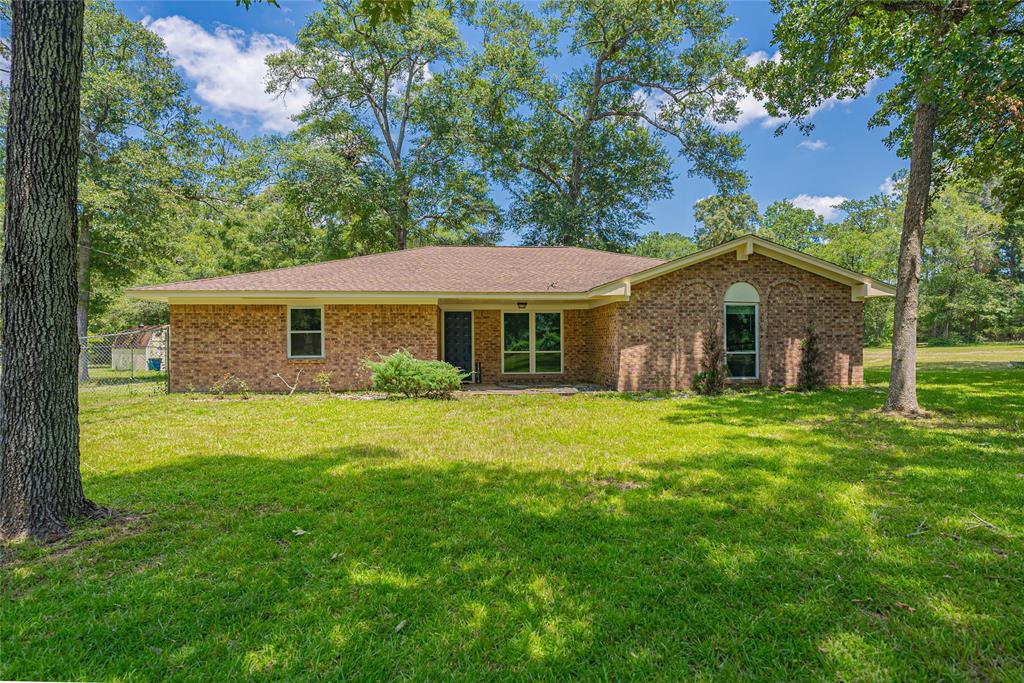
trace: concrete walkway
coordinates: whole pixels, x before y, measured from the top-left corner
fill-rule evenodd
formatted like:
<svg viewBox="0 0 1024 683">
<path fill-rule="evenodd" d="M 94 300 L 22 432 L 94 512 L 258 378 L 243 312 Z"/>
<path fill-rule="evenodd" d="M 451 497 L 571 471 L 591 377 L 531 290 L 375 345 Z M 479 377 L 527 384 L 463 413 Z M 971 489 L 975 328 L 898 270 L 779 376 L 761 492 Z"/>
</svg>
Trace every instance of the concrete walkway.
<svg viewBox="0 0 1024 683">
<path fill-rule="evenodd" d="M 555 394 L 553 395 L 569 396 L 581 393 L 605 392 L 610 391 L 607 387 L 591 384 L 551 385 L 529 385 L 509 383 L 503 384 L 492 384 L 466 385 L 465 388 L 456 393 L 457 397 L 496 395 Z"/>
</svg>

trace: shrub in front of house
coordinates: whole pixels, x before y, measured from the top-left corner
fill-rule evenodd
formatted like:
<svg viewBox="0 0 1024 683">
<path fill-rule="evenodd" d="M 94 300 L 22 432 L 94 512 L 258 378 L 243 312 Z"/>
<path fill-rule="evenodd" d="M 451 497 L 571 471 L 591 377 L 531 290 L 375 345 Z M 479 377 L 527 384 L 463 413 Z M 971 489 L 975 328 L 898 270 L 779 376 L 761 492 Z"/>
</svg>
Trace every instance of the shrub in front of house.
<svg viewBox="0 0 1024 683">
<path fill-rule="evenodd" d="M 809 322 L 806 332 L 806 336 L 801 343 L 802 354 L 799 367 L 798 388 L 802 391 L 812 391 L 826 387 L 825 377 L 822 368 L 821 352 L 817 332 Z"/>
<path fill-rule="evenodd" d="M 449 398 L 453 392 L 459 389 L 463 380 L 468 376 L 455 367 L 443 361 L 417 359 L 408 350 L 402 349 L 388 356 L 381 356 L 378 361 L 366 359 L 363 363 L 372 374 L 371 383 L 374 390 L 390 394 L 397 394 L 412 398 Z"/>
<path fill-rule="evenodd" d="M 716 396 L 722 394 L 725 388 L 727 376 L 727 370 L 724 352 L 721 341 L 721 329 L 715 329 L 703 335 L 701 371 L 695 374 L 691 388 L 699 395 Z"/>
</svg>

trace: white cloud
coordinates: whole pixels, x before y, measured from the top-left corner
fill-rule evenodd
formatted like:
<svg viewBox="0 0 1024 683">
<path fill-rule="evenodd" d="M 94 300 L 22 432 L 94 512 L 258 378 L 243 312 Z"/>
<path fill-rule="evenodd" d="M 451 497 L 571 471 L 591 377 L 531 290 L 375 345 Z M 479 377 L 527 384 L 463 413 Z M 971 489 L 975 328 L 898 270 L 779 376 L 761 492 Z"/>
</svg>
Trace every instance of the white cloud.
<svg viewBox="0 0 1024 683">
<path fill-rule="evenodd" d="M 898 194 L 896 183 L 892 176 L 890 176 L 879 186 L 879 190 L 885 194 L 889 196 L 893 196 Z"/>
<path fill-rule="evenodd" d="M 827 146 L 827 141 L 820 139 L 814 140 L 804 140 L 800 142 L 798 146 L 812 151 L 819 151 L 825 149 Z"/>
<path fill-rule="evenodd" d="M 265 131 L 286 132 L 296 128 L 291 117 L 300 112 L 311 98 L 305 88 L 296 89 L 281 98 L 265 92 L 267 69 L 265 62 L 266 56 L 294 47 L 289 40 L 273 34 L 251 33 L 220 24 L 211 32 L 181 15 L 154 19 L 147 17 L 142 20 L 143 25 L 158 34 L 164 41 L 175 63 L 195 85 L 196 96 L 217 111 L 255 117 Z"/>
<path fill-rule="evenodd" d="M 839 212 L 836 207 L 849 199 L 842 195 L 828 196 L 817 196 L 804 194 L 800 194 L 790 200 L 793 205 L 799 208 L 811 210 L 826 220 L 833 220 L 838 216 Z"/>
<path fill-rule="evenodd" d="M 758 122 L 762 128 L 775 128 L 785 123 L 788 119 L 784 117 L 774 117 L 769 114 L 763 102 L 745 89 L 741 89 L 737 104 L 739 111 L 739 115 L 735 121 L 717 125 L 719 129 L 728 132 L 737 131 L 753 123 Z M 767 61 L 781 62 L 781 53 L 777 51 L 771 55 L 761 50 L 748 54 L 745 58 L 748 68 Z M 838 98 L 829 98 L 810 110 L 805 118 L 809 119 L 822 111 L 827 111 L 835 107 L 839 103 L 845 101 Z M 870 91 L 876 81 L 872 80 L 867 86 L 866 93 Z"/>
</svg>

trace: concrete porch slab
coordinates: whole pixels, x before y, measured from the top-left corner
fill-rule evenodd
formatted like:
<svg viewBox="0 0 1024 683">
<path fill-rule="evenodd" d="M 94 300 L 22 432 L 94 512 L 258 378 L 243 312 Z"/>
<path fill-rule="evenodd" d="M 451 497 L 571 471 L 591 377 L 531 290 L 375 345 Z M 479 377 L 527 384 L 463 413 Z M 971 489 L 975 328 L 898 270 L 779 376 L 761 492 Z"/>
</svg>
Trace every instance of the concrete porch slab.
<svg viewBox="0 0 1024 683">
<path fill-rule="evenodd" d="M 467 385 L 455 395 L 459 397 L 501 395 L 550 394 L 565 396 L 570 396 L 580 393 L 611 392 L 608 387 L 592 384 L 528 385 L 524 384 L 502 383 L 496 384 Z"/>
</svg>

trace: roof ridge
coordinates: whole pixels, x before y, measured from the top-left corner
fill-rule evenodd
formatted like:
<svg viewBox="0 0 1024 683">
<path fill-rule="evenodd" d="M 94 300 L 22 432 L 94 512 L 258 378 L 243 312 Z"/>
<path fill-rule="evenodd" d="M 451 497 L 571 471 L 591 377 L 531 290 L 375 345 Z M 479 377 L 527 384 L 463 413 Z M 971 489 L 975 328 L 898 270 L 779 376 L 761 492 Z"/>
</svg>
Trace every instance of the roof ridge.
<svg viewBox="0 0 1024 683">
<path fill-rule="evenodd" d="M 647 257 L 619 252 L 606 251 L 587 247 L 580 247 L 569 245 L 419 245 L 413 247 L 340 258 L 261 270 L 257 270 L 211 276 L 184 281 L 163 282 L 149 285 L 136 286 L 132 289 L 159 289 L 164 286 L 182 282 L 195 283 L 205 282 L 248 275 L 265 274 L 290 270 L 297 270 L 343 262 L 350 262 L 362 259 L 433 249 L 461 248 L 532 249 L 571 249 L 609 255 L 630 257 L 665 262 L 654 257 Z"/>
<path fill-rule="evenodd" d="M 177 284 L 181 282 L 195 283 L 248 275 L 271 273 L 289 270 L 295 270 L 347 261 L 348 262 L 369 257 L 386 255 L 395 253 L 408 252 L 426 249 L 443 245 L 421 245 L 401 250 L 396 250 L 359 255 L 309 263 L 259 270 L 247 271 L 182 281 L 165 282 L 137 287 L 134 289 L 159 288 L 164 285 Z"/>
</svg>

